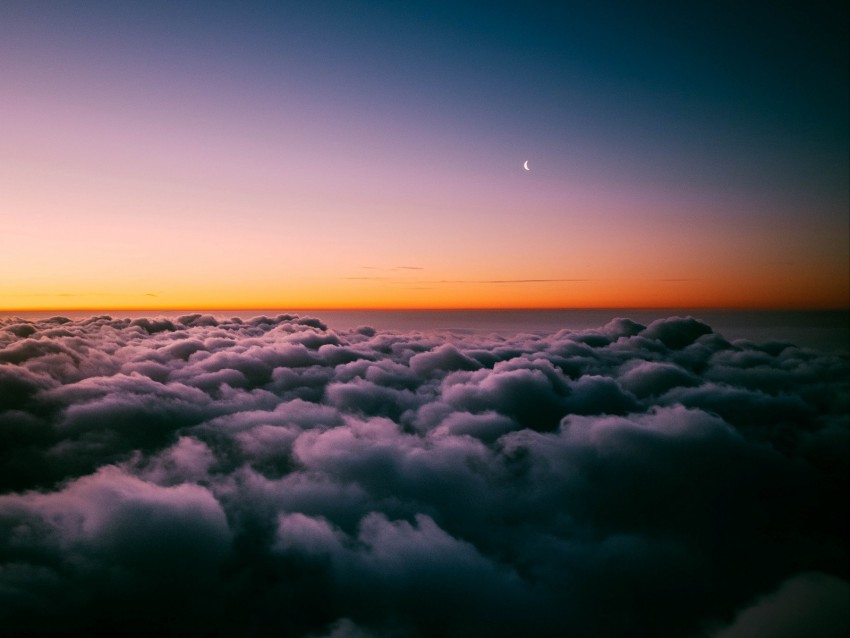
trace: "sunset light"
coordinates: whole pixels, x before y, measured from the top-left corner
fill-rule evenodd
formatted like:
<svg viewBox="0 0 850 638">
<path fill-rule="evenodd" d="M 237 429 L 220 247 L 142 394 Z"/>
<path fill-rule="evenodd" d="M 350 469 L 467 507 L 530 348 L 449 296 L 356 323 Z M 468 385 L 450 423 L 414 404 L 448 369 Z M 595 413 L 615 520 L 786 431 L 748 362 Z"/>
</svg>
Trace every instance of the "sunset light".
<svg viewBox="0 0 850 638">
<path fill-rule="evenodd" d="M 601 0 L 0 0 L 0 637 L 13 638 L 845 638 L 850 636 L 850 122 L 848 0 L 645 2 Z"/>
</svg>

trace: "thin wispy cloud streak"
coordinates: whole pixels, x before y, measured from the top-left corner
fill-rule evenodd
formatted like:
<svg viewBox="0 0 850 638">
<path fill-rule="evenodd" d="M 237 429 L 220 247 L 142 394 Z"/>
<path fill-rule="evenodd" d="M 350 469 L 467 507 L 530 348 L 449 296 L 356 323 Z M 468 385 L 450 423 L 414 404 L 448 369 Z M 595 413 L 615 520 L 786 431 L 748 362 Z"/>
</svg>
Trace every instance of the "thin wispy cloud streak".
<svg viewBox="0 0 850 638">
<path fill-rule="evenodd" d="M 591 280 L 578 278 L 553 278 L 543 279 L 540 278 L 536 279 L 490 279 L 468 280 L 450 280 L 446 279 L 442 280 L 425 280 L 420 283 L 437 284 L 467 284 L 471 283 L 482 284 L 512 284 L 535 283 L 570 282 L 585 282 Z"/>
<path fill-rule="evenodd" d="M 555 278 L 533 279 L 450 279 L 428 280 L 404 279 L 396 279 L 384 276 L 351 276 L 342 278 L 348 280 L 392 281 L 400 283 L 423 284 L 523 284 L 546 283 L 562 283 L 595 281 L 590 279 L 576 278 Z M 678 279 L 662 280 L 663 281 L 688 281 Z"/>
<path fill-rule="evenodd" d="M 4 635 L 363 636 L 666 636 L 731 638 L 780 623 L 787 635 L 845 635 L 848 628 L 847 465 L 850 447 L 850 359 L 779 342 L 729 341 L 696 318 L 672 317 L 645 325 L 623 318 L 591 330 L 515 335 L 329 328 L 319 319 L 293 315 L 225 319 L 193 314 L 177 317 L 4 320 L 0 324 L 0 622 Z"/>
</svg>

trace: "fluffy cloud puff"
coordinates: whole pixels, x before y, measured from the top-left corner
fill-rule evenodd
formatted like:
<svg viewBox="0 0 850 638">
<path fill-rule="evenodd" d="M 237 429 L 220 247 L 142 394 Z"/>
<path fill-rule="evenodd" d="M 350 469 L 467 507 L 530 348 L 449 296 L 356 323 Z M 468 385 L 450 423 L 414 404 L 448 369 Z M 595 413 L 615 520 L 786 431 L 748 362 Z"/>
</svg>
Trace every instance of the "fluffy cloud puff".
<svg viewBox="0 0 850 638">
<path fill-rule="evenodd" d="M 174 318 L 8 320 L 0 324 L 0 620 L 5 635 L 108 635 L 381 636 L 738 636 L 761 627 L 826 627 L 847 610 L 847 464 L 850 447 L 848 358 L 779 344 L 730 343 L 697 319 L 672 317 L 646 326 L 621 318 L 594 330 L 512 335 L 379 332 L 367 326 L 335 333 L 317 319 L 286 315 L 240 320 L 197 314 Z"/>
</svg>

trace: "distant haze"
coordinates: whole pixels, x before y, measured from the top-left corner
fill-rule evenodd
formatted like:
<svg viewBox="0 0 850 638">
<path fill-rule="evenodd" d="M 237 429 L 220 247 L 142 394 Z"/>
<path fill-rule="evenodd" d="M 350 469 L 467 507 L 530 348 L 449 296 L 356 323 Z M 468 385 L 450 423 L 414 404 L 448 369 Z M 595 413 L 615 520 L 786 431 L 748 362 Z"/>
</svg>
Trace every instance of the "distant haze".
<svg viewBox="0 0 850 638">
<path fill-rule="evenodd" d="M 850 311 L 750 311 L 687 309 L 658 309 L 540 310 L 409 310 L 405 311 L 355 310 L 291 310 L 285 309 L 251 310 L 213 310 L 204 312 L 220 319 L 235 317 L 246 319 L 264 314 L 272 316 L 281 312 L 296 312 L 300 315 L 318 317 L 331 328 L 337 330 L 351 330 L 363 324 L 390 331 L 449 332 L 460 334 L 497 334 L 508 336 L 524 333 L 551 334 L 563 329 L 582 330 L 596 327 L 616 318 L 626 318 L 645 323 L 673 315 L 692 316 L 711 324 L 718 333 L 731 340 L 744 339 L 755 342 L 781 341 L 826 352 L 850 352 Z M 90 311 L 52 311 L 0 312 L 0 320 L 18 317 L 30 320 L 45 319 L 59 315 L 74 318 L 85 318 L 94 314 Z M 108 315 L 117 318 L 138 318 L 154 316 L 175 318 L 192 311 L 185 309 L 152 313 L 144 311 L 105 310 L 95 314 Z"/>
</svg>

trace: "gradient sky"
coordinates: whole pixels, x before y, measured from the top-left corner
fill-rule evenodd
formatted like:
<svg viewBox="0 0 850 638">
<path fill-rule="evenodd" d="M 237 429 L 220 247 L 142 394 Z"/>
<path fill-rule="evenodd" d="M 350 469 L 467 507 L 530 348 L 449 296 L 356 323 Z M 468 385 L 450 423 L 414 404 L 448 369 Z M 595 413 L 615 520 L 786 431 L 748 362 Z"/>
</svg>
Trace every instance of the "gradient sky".
<svg viewBox="0 0 850 638">
<path fill-rule="evenodd" d="M 850 249 L 848 245 L 848 20 L 846 3 L 671 3 L 650 9 L 637 3 L 377 2 L 5 2 L 0 10 L 0 309 L 73 308 L 588 307 L 847 307 L 850 303 Z"/>
</svg>

